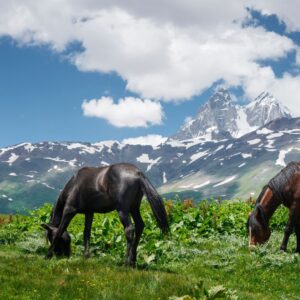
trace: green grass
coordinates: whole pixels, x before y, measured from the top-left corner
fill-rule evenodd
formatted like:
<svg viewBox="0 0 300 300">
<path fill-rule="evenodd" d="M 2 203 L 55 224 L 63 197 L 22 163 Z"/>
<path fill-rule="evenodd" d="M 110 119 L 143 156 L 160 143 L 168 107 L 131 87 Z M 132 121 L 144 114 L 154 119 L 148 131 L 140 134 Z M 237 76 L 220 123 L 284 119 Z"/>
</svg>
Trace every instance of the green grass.
<svg viewBox="0 0 300 300">
<path fill-rule="evenodd" d="M 230 292 L 228 297 L 234 299 L 234 294 L 239 299 L 299 299 L 300 287 L 297 280 L 300 268 L 300 263 L 298 255 L 291 253 L 282 253 L 278 250 L 281 234 L 275 233 L 268 245 L 249 251 L 246 239 L 235 236 L 200 238 L 194 252 L 194 257 L 182 262 L 169 262 L 161 264 L 151 263 L 145 267 L 143 260 L 139 256 L 139 267 L 134 270 L 122 266 L 121 256 L 116 260 L 106 257 L 93 257 L 87 261 L 78 255 L 74 255 L 71 259 L 51 260 L 45 260 L 42 254 L 23 254 L 16 246 L 0 245 L 0 269 L 1 299 L 167 299 L 173 295 L 179 296 L 188 295 L 195 296 L 195 284 L 202 282 L 207 289 L 221 284 Z M 294 247 L 294 240 L 290 248 Z"/>
<path fill-rule="evenodd" d="M 291 239 L 288 253 L 283 253 L 278 250 L 282 236 L 282 230 L 286 221 L 286 210 L 280 209 L 272 220 L 273 233 L 270 240 L 266 245 L 249 250 L 245 227 L 248 211 L 252 209 L 252 204 L 237 202 L 226 202 L 222 204 L 211 203 L 203 203 L 195 207 L 186 205 L 167 203 L 171 227 L 171 235 L 163 239 L 146 204 L 142 210 L 146 226 L 138 251 L 138 269 L 132 269 L 122 266 L 125 247 L 124 235 L 116 214 L 97 215 L 92 231 L 92 257 L 88 260 L 82 259 L 82 241 L 83 219 L 80 215 L 74 219 L 70 227 L 73 254 L 70 259 L 54 259 L 50 261 L 44 259 L 47 247 L 44 234 L 39 228 L 39 224 L 47 220 L 49 213 L 49 206 L 44 207 L 26 217 L 20 216 L 13 217 L 13 222 L 0 225 L 0 299 L 154 299 L 168 299 L 173 296 L 181 297 L 188 294 L 191 299 L 215 299 L 214 294 L 229 299 L 300 299 L 300 286 L 298 282 L 298 276 L 300 269 L 300 257 L 292 252 L 295 247 L 295 237 Z"/>
</svg>

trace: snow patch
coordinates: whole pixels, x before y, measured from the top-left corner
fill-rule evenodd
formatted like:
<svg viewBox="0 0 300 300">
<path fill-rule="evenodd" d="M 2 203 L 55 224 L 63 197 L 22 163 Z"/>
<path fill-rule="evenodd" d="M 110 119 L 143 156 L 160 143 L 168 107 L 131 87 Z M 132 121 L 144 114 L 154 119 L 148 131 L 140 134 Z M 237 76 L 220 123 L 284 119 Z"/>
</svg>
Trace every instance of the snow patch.
<svg viewBox="0 0 300 300">
<path fill-rule="evenodd" d="M 266 135 L 272 133 L 273 131 L 266 128 L 263 128 L 256 131 L 256 133 L 260 135 Z"/>
<path fill-rule="evenodd" d="M 203 152 L 199 152 L 195 154 L 194 154 L 190 157 L 190 161 L 189 164 L 190 164 L 199 159 L 207 155 L 208 154 L 208 150 L 207 150 Z"/>
<path fill-rule="evenodd" d="M 34 178 L 34 175 L 25 175 L 25 176 L 30 178 Z"/>
<path fill-rule="evenodd" d="M 285 158 L 286 154 L 287 154 L 293 150 L 297 150 L 300 151 L 300 148 L 288 148 L 290 149 L 282 150 L 279 152 L 279 155 L 275 163 L 277 165 L 284 167 L 286 166 Z"/>
<path fill-rule="evenodd" d="M 11 153 L 11 154 L 8 160 L 6 161 L 4 162 L 7 162 L 10 166 L 20 157 L 14 153 Z"/>
<path fill-rule="evenodd" d="M 48 171 L 49 172 L 53 172 L 51 171 L 57 172 L 61 172 L 65 171 L 61 168 L 60 168 L 56 165 L 54 165 L 52 169 L 51 167 Z"/>
<path fill-rule="evenodd" d="M 270 139 L 265 147 L 268 148 L 273 148 L 274 146 L 273 145 L 275 141 L 276 140 L 272 140 Z"/>
<path fill-rule="evenodd" d="M 158 161 L 162 158 L 160 157 L 159 157 L 155 159 L 150 159 L 148 154 L 144 154 L 146 153 L 143 154 L 136 158 L 137 161 L 143 163 L 149 164 L 146 171 L 149 171 L 152 167 L 154 164 L 158 163 Z"/>
<path fill-rule="evenodd" d="M 37 147 L 32 145 L 31 143 L 26 143 L 28 144 L 24 145 L 24 149 L 28 151 L 28 152 L 32 152 L 33 150 L 37 148 Z"/>
<path fill-rule="evenodd" d="M 255 139 L 247 141 L 248 144 L 250 145 L 254 145 L 260 143 L 261 139 Z"/>
<path fill-rule="evenodd" d="M 125 139 L 122 141 L 122 145 L 148 145 L 153 147 L 154 148 L 164 143 L 165 143 L 168 138 L 160 135 L 151 134 L 149 135 L 132 138 L 129 138 Z"/>
<path fill-rule="evenodd" d="M 50 189 L 55 190 L 55 188 L 51 186 L 44 182 L 40 183 Z"/>
<path fill-rule="evenodd" d="M 271 139 L 275 138 L 280 137 L 285 134 L 281 132 L 277 132 L 279 133 L 274 133 L 267 136 L 267 139 Z"/>
<path fill-rule="evenodd" d="M 214 152 L 215 153 L 219 151 L 224 148 L 224 145 L 222 145 L 218 147 Z"/>
<path fill-rule="evenodd" d="M 235 175 L 231 177 L 230 177 L 219 183 L 214 185 L 213 187 L 217 187 L 228 183 L 232 181 L 236 178 L 236 175 Z"/>
<path fill-rule="evenodd" d="M 94 147 L 90 147 L 86 145 L 84 145 L 80 143 L 72 143 L 68 145 L 67 144 L 67 149 L 71 150 L 80 148 L 83 152 L 86 152 L 90 154 L 94 154 L 95 152 L 99 152 L 99 150 Z"/>
<path fill-rule="evenodd" d="M 171 146 L 172 147 L 186 147 L 186 146 L 182 141 L 171 139 L 169 139 L 166 143 L 166 144 Z"/>
<path fill-rule="evenodd" d="M 58 157 L 52 158 L 54 157 L 44 157 L 44 159 L 53 161 L 58 162 L 62 162 L 67 163 L 71 166 L 73 167 L 76 166 L 77 159 L 74 159 L 70 161 L 62 159 Z"/>
<path fill-rule="evenodd" d="M 235 133 L 231 135 L 235 138 L 238 138 L 244 135 L 257 129 L 257 126 L 250 126 L 247 120 L 247 115 L 243 107 L 238 107 L 237 112 L 238 113 L 236 121 L 238 131 Z"/>
<path fill-rule="evenodd" d="M 167 183 L 168 179 L 167 181 L 166 173 L 164 172 L 163 172 L 163 182 L 164 184 Z"/>
<path fill-rule="evenodd" d="M 195 189 L 197 189 L 205 186 L 210 184 L 210 181 L 209 180 L 207 181 L 195 186 L 192 187 Z"/>
<path fill-rule="evenodd" d="M 188 185 L 179 186 L 179 188 L 184 189 L 192 187 L 192 184 L 188 184 Z"/>
<path fill-rule="evenodd" d="M 252 154 L 250 153 L 243 153 L 241 154 L 244 159 L 249 158 L 253 157 L 252 156 Z"/>
</svg>

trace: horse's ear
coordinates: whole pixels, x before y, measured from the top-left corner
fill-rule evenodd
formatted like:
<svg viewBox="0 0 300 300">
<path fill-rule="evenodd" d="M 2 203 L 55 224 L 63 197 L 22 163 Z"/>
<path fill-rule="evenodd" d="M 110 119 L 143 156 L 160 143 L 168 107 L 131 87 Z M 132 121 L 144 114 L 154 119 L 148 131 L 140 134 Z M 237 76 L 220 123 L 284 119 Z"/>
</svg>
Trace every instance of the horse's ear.
<svg viewBox="0 0 300 300">
<path fill-rule="evenodd" d="M 261 207 L 259 206 L 257 206 L 255 212 L 255 217 L 259 222 L 265 226 L 266 226 L 266 222 L 264 213 Z"/>
<path fill-rule="evenodd" d="M 41 227 L 44 229 L 51 231 L 52 230 L 51 225 L 49 225 L 44 223 L 40 225 L 42 226 Z"/>
<path fill-rule="evenodd" d="M 261 213 L 259 207 L 256 207 L 254 212 L 254 216 L 255 218 L 259 218 Z"/>
</svg>

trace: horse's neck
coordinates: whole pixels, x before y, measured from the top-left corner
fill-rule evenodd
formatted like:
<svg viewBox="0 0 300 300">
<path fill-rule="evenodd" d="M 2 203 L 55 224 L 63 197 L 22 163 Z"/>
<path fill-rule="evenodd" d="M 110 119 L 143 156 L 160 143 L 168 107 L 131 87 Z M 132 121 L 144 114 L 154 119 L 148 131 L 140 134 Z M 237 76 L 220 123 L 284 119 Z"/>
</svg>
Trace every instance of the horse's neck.
<svg viewBox="0 0 300 300">
<path fill-rule="evenodd" d="M 58 199 L 52 211 L 51 218 L 50 217 L 50 222 L 54 227 L 58 227 L 61 221 L 63 213 L 65 202 L 63 199 L 62 194 L 61 194 Z"/>
<path fill-rule="evenodd" d="M 267 220 L 268 222 L 280 204 L 281 204 L 280 201 L 278 201 L 277 197 L 275 197 L 271 189 L 269 188 L 267 188 L 259 204 L 262 207 Z"/>
</svg>

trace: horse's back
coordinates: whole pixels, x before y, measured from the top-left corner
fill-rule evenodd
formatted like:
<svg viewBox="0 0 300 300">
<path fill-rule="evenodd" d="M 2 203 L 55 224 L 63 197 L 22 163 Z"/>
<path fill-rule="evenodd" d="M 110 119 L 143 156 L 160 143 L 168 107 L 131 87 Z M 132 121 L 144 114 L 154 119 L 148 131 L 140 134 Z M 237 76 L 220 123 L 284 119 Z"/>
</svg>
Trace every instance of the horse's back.
<svg viewBox="0 0 300 300">
<path fill-rule="evenodd" d="M 121 163 L 103 167 L 85 167 L 79 170 L 75 176 L 73 188 L 74 198 L 77 199 L 72 200 L 76 205 L 79 212 L 91 211 L 100 212 L 107 212 L 115 209 L 120 204 L 119 202 L 121 197 L 126 198 L 134 198 L 139 192 L 139 182 L 140 170 L 132 164 L 122 163 Z"/>
<path fill-rule="evenodd" d="M 276 175 L 270 180 L 268 185 L 271 189 L 277 196 L 285 205 L 290 206 L 292 201 L 296 200 L 300 202 L 300 163 L 298 162 L 292 161 Z"/>
</svg>

